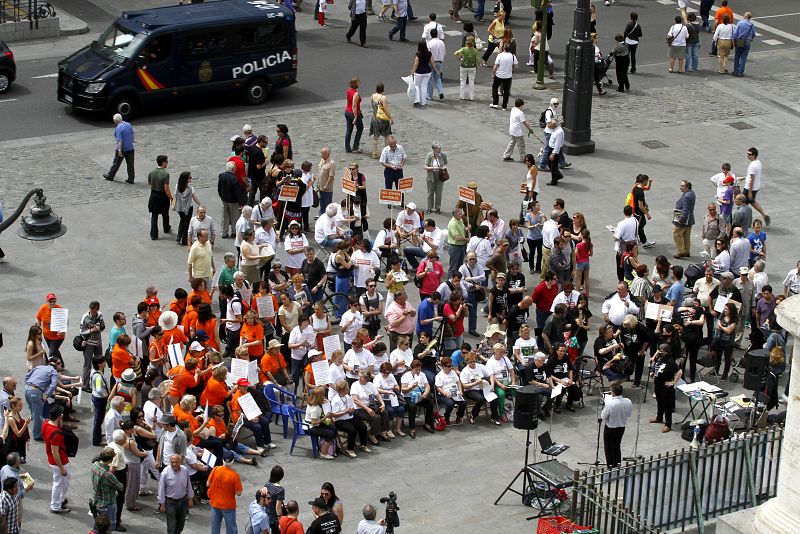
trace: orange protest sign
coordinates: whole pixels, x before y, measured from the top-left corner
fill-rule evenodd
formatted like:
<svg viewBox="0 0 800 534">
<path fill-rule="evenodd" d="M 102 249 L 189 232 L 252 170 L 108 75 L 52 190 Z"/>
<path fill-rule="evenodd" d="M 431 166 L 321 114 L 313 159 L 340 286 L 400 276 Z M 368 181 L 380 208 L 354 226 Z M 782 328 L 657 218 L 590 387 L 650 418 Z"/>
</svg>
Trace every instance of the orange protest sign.
<svg viewBox="0 0 800 534">
<path fill-rule="evenodd" d="M 299 193 L 299 186 L 283 185 L 280 190 L 278 200 L 286 202 L 292 202 L 296 200 Z"/>
<path fill-rule="evenodd" d="M 402 201 L 402 192 L 397 190 L 387 189 L 379 189 L 379 203 L 382 204 L 389 204 L 387 205 L 400 204 Z"/>
<path fill-rule="evenodd" d="M 342 192 L 348 195 L 352 196 L 356 196 L 356 183 L 354 180 L 350 180 L 343 178 L 342 183 Z"/>
<path fill-rule="evenodd" d="M 458 189 L 459 200 L 464 202 L 468 204 L 474 205 L 475 203 L 476 194 L 474 190 L 464 186 L 459 186 Z"/>
<path fill-rule="evenodd" d="M 412 191 L 414 178 L 412 177 L 405 177 L 399 179 L 398 184 L 398 190 L 404 192 L 408 192 Z"/>
</svg>

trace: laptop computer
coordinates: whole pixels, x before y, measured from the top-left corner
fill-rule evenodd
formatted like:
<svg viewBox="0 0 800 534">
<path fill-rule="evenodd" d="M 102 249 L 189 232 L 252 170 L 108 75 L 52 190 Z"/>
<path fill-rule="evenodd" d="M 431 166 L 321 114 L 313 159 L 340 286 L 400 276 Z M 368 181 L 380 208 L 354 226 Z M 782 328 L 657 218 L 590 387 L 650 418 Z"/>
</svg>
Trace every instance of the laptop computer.
<svg viewBox="0 0 800 534">
<path fill-rule="evenodd" d="M 549 432 L 545 431 L 545 432 L 539 435 L 538 439 L 542 449 L 542 453 L 546 455 L 553 456 L 558 456 L 570 447 L 567 445 L 558 443 L 554 443 L 551 438 Z"/>
</svg>

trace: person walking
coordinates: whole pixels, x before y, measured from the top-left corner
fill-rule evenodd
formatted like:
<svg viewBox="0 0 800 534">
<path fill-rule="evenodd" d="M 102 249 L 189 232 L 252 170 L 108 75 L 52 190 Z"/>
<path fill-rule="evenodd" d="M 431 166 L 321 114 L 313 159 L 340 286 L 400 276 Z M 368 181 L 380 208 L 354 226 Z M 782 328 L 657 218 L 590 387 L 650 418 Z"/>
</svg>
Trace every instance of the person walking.
<svg viewBox="0 0 800 534">
<path fill-rule="evenodd" d="M 604 424 L 603 442 L 607 468 L 611 469 L 619 466 L 622 461 L 621 444 L 627 422 L 632 413 L 632 404 L 631 400 L 623 397 L 623 386 L 618 383 L 612 386 L 611 391 L 611 398 L 606 401 L 601 413 L 601 418 Z"/>
<path fill-rule="evenodd" d="M 481 65 L 485 67 L 489 65 L 486 63 L 494 51 L 500 44 L 505 32 L 505 26 L 504 22 L 505 18 L 505 12 L 501 9 L 496 15 L 494 20 L 490 24 L 487 30 L 489 36 L 486 50 L 483 55 L 481 61 Z"/>
<path fill-rule="evenodd" d="M 562 179 L 563 175 L 559 168 L 559 158 L 562 151 L 564 140 L 564 133 L 560 123 L 557 119 L 551 118 L 548 123 L 548 127 L 552 130 L 548 144 L 549 149 L 549 153 L 548 157 L 551 175 L 551 181 L 547 184 L 553 186 L 558 185 L 558 181 Z"/>
<path fill-rule="evenodd" d="M 489 106 L 497 110 L 499 98 L 498 90 L 502 86 L 503 94 L 502 109 L 506 111 L 510 95 L 513 72 L 518 64 L 516 56 L 510 52 L 511 48 L 509 44 L 504 44 L 502 52 L 497 55 L 493 69 L 492 98 L 492 104 Z"/>
<path fill-rule="evenodd" d="M 645 199 L 645 195 L 644 191 L 650 189 L 653 180 L 648 176 L 640 173 L 636 178 L 634 187 L 632 191 L 633 212 L 638 224 L 638 237 L 640 242 L 644 248 L 650 248 L 656 244 L 653 240 L 648 243 L 644 229 L 647 223 L 651 218 L 649 207 Z"/>
<path fill-rule="evenodd" d="M 39 309 L 36 314 L 36 324 L 42 329 L 43 337 L 48 349 L 48 359 L 55 357 L 63 363 L 63 358 L 60 352 L 60 348 L 66 336 L 66 332 L 55 332 L 50 329 L 50 325 L 52 309 L 63 307 L 57 303 L 57 296 L 51 292 L 46 295 L 45 302 Z"/>
<path fill-rule="evenodd" d="M 193 212 L 193 202 L 199 205 L 200 207 L 201 203 L 195 192 L 194 187 L 191 186 L 192 176 L 190 171 L 183 171 L 179 177 L 174 194 L 176 201 L 174 210 L 178 213 L 180 220 L 176 237 L 176 241 L 183 246 L 187 246 L 189 242 L 188 233 Z"/>
<path fill-rule="evenodd" d="M 330 149 L 325 145 L 320 151 L 320 160 L 317 166 L 317 174 L 315 182 L 317 184 L 319 195 L 319 215 L 324 214 L 327 207 L 332 201 L 333 197 L 333 189 L 336 171 L 336 165 L 332 157 Z"/>
<path fill-rule="evenodd" d="M 466 37 L 465 46 L 456 51 L 454 54 L 460 61 L 459 79 L 460 81 L 459 100 L 474 100 L 475 77 L 477 64 L 479 53 L 475 46 L 475 37 L 471 35 Z"/>
<path fill-rule="evenodd" d="M 116 114 L 112 117 L 115 124 L 114 136 L 115 138 L 115 152 L 112 164 L 108 172 L 102 175 L 106 180 L 113 181 L 118 170 L 124 158 L 127 168 L 127 178 L 126 183 L 133 184 L 135 179 L 134 156 L 135 156 L 134 143 L 134 132 L 130 123 L 124 121 L 121 114 Z"/>
<path fill-rule="evenodd" d="M 51 493 L 50 512 L 56 514 L 70 513 L 70 509 L 66 507 L 68 491 L 71 479 L 71 471 L 67 454 L 64 435 L 62 431 L 63 408 L 57 404 L 50 410 L 49 419 L 41 425 L 41 435 L 38 439 L 44 438 L 46 457 L 52 473 L 53 483 Z"/>
<path fill-rule="evenodd" d="M 384 168 L 385 189 L 397 189 L 399 186 L 399 179 L 403 177 L 403 169 L 406 159 L 406 153 L 402 146 L 398 143 L 393 135 L 387 136 L 387 144 L 382 150 L 379 160 Z"/>
<path fill-rule="evenodd" d="M 396 18 L 396 25 L 390 29 L 388 36 L 390 40 L 393 40 L 393 35 L 399 32 L 400 36 L 399 40 L 402 42 L 409 42 L 406 38 L 406 30 L 408 18 L 408 12 L 409 4 L 408 0 L 393 0 L 393 5 Z"/>
<path fill-rule="evenodd" d="M 618 85 L 617 92 L 630 92 L 630 85 L 628 77 L 628 71 L 630 58 L 628 45 L 624 42 L 624 38 L 622 34 L 617 34 L 615 37 L 616 45 L 611 53 L 615 61 L 615 70 Z"/>
<path fill-rule="evenodd" d="M 433 100 L 433 89 L 435 84 L 438 91 L 440 101 L 444 99 L 444 93 L 442 81 L 443 77 L 443 62 L 446 55 L 446 48 L 443 39 L 443 30 L 435 28 L 430 30 L 430 39 L 427 40 L 427 48 L 431 54 L 431 58 L 435 67 L 428 85 L 427 98 Z"/>
<path fill-rule="evenodd" d="M 686 40 L 688 36 L 688 30 L 684 24 L 681 15 L 676 15 L 674 21 L 676 22 L 670 27 L 666 38 L 669 51 L 668 55 L 669 59 L 668 73 L 676 72 L 681 74 L 684 70 L 686 53 Z M 678 69 L 674 71 L 674 65 L 677 58 L 678 62 Z"/>
<path fill-rule="evenodd" d="M 449 178 L 447 167 L 448 161 L 446 153 L 442 152 L 442 146 L 437 142 L 433 142 L 431 151 L 426 156 L 424 164 L 424 168 L 426 172 L 427 198 L 427 212 L 441 214 L 442 195 L 444 182 Z"/>
<path fill-rule="evenodd" d="M 248 205 L 252 206 L 256 205 L 256 194 L 262 190 L 264 182 L 266 179 L 266 169 L 268 162 L 266 153 L 268 145 L 268 140 L 266 135 L 260 135 L 252 145 L 247 148 L 247 171 L 250 182 L 248 196 Z"/>
<path fill-rule="evenodd" d="M 233 456 L 224 459 L 224 464 L 213 468 L 206 483 L 211 504 L 211 534 L 220 534 L 222 521 L 225 520 L 227 534 L 237 534 L 236 517 L 236 497 L 242 494 L 243 488 L 239 474 L 231 467 L 234 461 Z"/>
<path fill-rule="evenodd" d="M 733 75 L 739 77 L 743 77 L 745 68 L 752 43 L 756 36 L 756 31 L 754 23 L 752 21 L 752 12 L 746 12 L 742 21 L 736 24 L 733 32 L 734 52 L 734 66 Z"/>
<path fill-rule="evenodd" d="M 123 490 L 123 484 L 119 481 L 111 470 L 111 465 L 117 453 L 110 447 L 106 447 L 101 450 L 98 461 L 93 463 L 90 471 L 93 493 L 92 500 L 96 511 L 95 520 L 101 516 L 106 516 L 111 524 L 111 530 L 126 531 L 127 529 L 117 523 L 117 494 Z"/>
<path fill-rule="evenodd" d="M 733 46 L 733 35 L 734 27 L 732 23 L 732 19 L 728 14 L 723 14 L 721 23 L 717 25 L 713 37 L 716 46 L 718 58 L 718 72 L 721 74 L 728 74 L 728 61 L 731 50 Z"/>
<path fill-rule="evenodd" d="M 363 130 L 363 116 L 361 110 L 361 105 L 362 99 L 358 91 L 360 82 L 358 78 L 352 78 L 349 83 L 349 87 L 346 93 L 346 103 L 345 116 L 346 122 L 345 145 L 345 150 L 348 154 L 352 152 L 361 153 L 359 146 Z M 355 128 L 355 135 L 351 146 L 351 140 Z"/>
<path fill-rule="evenodd" d="M 376 159 L 380 158 L 380 153 L 377 148 L 379 136 L 384 138 L 384 146 L 388 145 L 388 138 L 392 133 L 392 128 L 391 126 L 394 121 L 389 110 L 388 99 L 384 94 L 384 84 L 380 81 L 376 86 L 376 92 L 371 95 L 370 104 L 372 109 L 373 115 L 370 125 L 369 135 L 372 137 L 372 147 L 371 158 Z M 323 204 L 320 202 L 320 209 L 323 210 Z"/>
<path fill-rule="evenodd" d="M 760 204 L 756 200 L 757 194 L 761 186 L 762 163 L 758 158 L 758 149 L 754 147 L 750 147 L 747 151 L 747 157 L 750 162 L 748 166 L 747 173 L 745 179 L 743 191 L 747 204 L 752 206 L 762 215 L 767 226 L 771 224 L 771 218 L 764 210 Z M 749 226 L 743 226 L 746 230 Z"/>
<path fill-rule="evenodd" d="M 523 135 L 523 125 L 527 131 L 529 136 L 533 131 L 527 121 L 523 111 L 524 101 L 521 97 L 515 100 L 515 107 L 510 111 L 509 126 L 509 130 L 510 140 L 503 154 L 503 161 L 514 161 L 512 156 L 515 146 L 517 147 L 520 155 L 520 159 L 524 164 L 526 155 L 525 141 Z"/>
<path fill-rule="evenodd" d="M 638 22 L 638 12 L 630 12 L 630 19 L 623 32 L 624 42 L 628 47 L 630 61 L 629 65 L 631 74 L 636 72 L 636 53 L 640 40 L 643 35 L 641 26 Z"/>
<path fill-rule="evenodd" d="M 159 513 L 166 513 L 167 534 L 181 534 L 184 528 L 185 520 L 192 505 L 194 496 L 188 468 L 182 464 L 182 457 L 178 454 L 170 454 L 169 459 L 169 465 L 163 468 L 159 477 L 159 482 L 157 498 L 159 506 Z"/>
<path fill-rule="evenodd" d="M 563 125 L 564 121 L 563 116 L 559 114 L 559 110 L 560 102 L 558 98 L 551 98 L 549 107 L 545 110 L 545 127 L 543 131 L 544 135 L 543 152 L 538 165 L 539 170 L 546 171 L 549 167 L 548 159 L 550 148 L 548 143 L 553 131 L 549 124 L 551 119 L 555 119 L 558 123 Z M 559 165 L 561 169 L 571 167 L 571 163 L 566 162 L 565 157 L 562 151 L 559 157 Z"/>
<path fill-rule="evenodd" d="M 676 203 L 673 219 L 673 236 L 677 251 L 673 257 L 677 259 L 688 257 L 690 256 L 690 250 L 691 230 L 695 223 L 694 208 L 696 200 L 696 196 L 692 188 L 691 182 L 683 179 L 680 183 L 681 196 Z"/>
<path fill-rule="evenodd" d="M 359 32 L 359 38 L 360 46 L 367 49 L 366 41 L 367 19 L 367 7 L 366 0 L 350 0 L 348 7 L 350 15 L 351 23 L 350 27 L 346 35 L 346 41 L 351 44 L 351 40 L 357 29 Z"/>
<path fill-rule="evenodd" d="M 412 78 L 416 89 L 414 102 L 414 106 L 425 107 L 428 97 L 428 87 L 432 73 L 437 70 L 431 53 L 428 49 L 425 40 L 418 42 L 418 49 L 415 56 L 411 71 Z"/>
<path fill-rule="evenodd" d="M 164 233 L 168 235 L 171 231 L 169 216 L 170 204 L 173 199 L 169 184 L 169 174 L 166 170 L 168 163 L 168 157 L 165 155 L 160 155 L 156 157 L 157 168 L 152 171 L 148 174 L 148 181 L 151 191 L 148 203 L 148 209 L 151 214 L 150 235 L 152 240 L 158 240 L 158 215 L 162 216 Z"/>
</svg>

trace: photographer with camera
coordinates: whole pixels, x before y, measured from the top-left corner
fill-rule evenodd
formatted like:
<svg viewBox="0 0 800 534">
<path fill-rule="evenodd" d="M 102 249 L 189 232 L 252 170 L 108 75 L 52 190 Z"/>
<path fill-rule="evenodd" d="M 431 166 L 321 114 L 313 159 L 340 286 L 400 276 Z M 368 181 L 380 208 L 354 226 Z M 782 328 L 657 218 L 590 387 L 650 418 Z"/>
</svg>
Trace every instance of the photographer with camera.
<svg viewBox="0 0 800 534">
<path fill-rule="evenodd" d="M 377 521 L 376 520 L 377 512 L 375 506 L 371 504 L 366 504 L 362 509 L 363 519 L 358 523 L 357 527 L 356 534 L 385 534 L 387 530 L 385 517 Z"/>
</svg>

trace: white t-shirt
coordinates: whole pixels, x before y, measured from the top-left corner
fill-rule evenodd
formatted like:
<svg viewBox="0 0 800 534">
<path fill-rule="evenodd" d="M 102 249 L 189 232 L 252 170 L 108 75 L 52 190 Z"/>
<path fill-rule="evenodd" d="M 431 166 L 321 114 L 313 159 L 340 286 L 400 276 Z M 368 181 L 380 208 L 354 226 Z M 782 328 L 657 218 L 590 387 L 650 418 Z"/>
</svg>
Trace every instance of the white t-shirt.
<svg viewBox="0 0 800 534">
<path fill-rule="evenodd" d="M 669 29 L 668 36 L 673 36 L 673 40 L 670 46 L 685 46 L 688 35 L 688 31 L 685 25 L 677 23 Z"/>
<path fill-rule="evenodd" d="M 760 160 L 752 160 L 748 166 L 744 188 L 753 191 L 759 191 L 761 184 L 762 165 Z"/>
<path fill-rule="evenodd" d="M 374 357 L 370 351 L 362 348 L 362 351 L 358 352 L 351 348 L 345 355 L 344 359 L 344 363 L 352 369 L 351 371 L 345 371 L 347 378 L 354 379 L 358 379 L 358 374 L 361 369 L 372 367 L 371 372 L 375 372 L 375 361 Z"/>
<path fill-rule="evenodd" d="M 536 352 L 538 348 L 535 338 L 531 337 L 526 340 L 520 337 L 516 340 L 513 349 L 515 355 L 519 351 L 525 365 L 527 366 L 530 360 Z"/>
<path fill-rule="evenodd" d="M 335 218 L 328 217 L 326 213 L 320 215 L 315 224 L 315 230 L 314 237 L 316 242 L 320 243 L 330 235 L 335 236 L 337 235 L 337 222 Z"/>
<path fill-rule="evenodd" d="M 403 229 L 406 233 L 410 233 L 415 229 L 419 229 L 421 224 L 419 213 L 413 210 L 410 216 L 404 208 L 398 215 L 396 221 L 396 226 Z"/>
<path fill-rule="evenodd" d="M 393 249 L 397 247 L 397 239 L 396 234 L 392 231 L 387 231 L 386 229 L 382 229 L 377 235 L 373 245 L 375 254 L 380 257 L 383 251 L 378 247 L 390 245 Z"/>
<path fill-rule="evenodd" d="M 710 180 L 716 187 L 716 197 L 718 200 L 722 200 L 727 190 L 727 185 L 723 183 L 726 177 L 724 173 L 720 172 L 711 177 Z M 736 183 L 736 176 L 732 173 L 729 175 L 734 178 L 734 183 Z"/>
<path fill-rule="evenodd" d="M 237 298 L 232 298 L 227 301 L 226 319 L 229 321 L 236 321 L 236 315 L 242 315 L 242 302 Z M 226 329 L 232 332 L 239 331 L 241 328 L 241 323 L 237 322 L 226 322 L 225 325 Z"/>
<path fill-rule="evenodd" d="M 306 185 L 306 190 L 301 198 L 301 207 L 305 208 L 307 207 L 311 207 L 313 203 L 313 189 L 310 185 L 310 183 L 313 178 L 312 173 L 303 173 L 301 177 L 301 181 Z"/>
<path fill-rule="evenodd" d="M 580 292 L 573 290 L 569 296 L 562 291 L 557 294 L 553 301 L 550 312 L 554 312 L 556 305 L 561 304 L 565 304 L 569 308 L 573 308 L 577 306 L 577 303 L 580 296 Z"/>
<path fill-rule="evenodd" d="M 355 267 L 354 272 L 354 283 L 355 287 L 366 288 L 366 281 L 370 278 L 374 278 L 374 274 L 380 267 L 380 261 L 377 255 L 371 251 L 366 253 L 359 250 L 355 250 L 352 255 L 351 260 Z"/>
<path fill-rule="evenodd" d="M 428 383 L 427 379 L 425 374 L 421 372 L 418 374 L 413 374 L 412 371 L 407 371 L 401 378 L 401 383 L 404 387 L 410 384 L 419 387 L 424 390 L 425 387 Z M 403 395 L 410 398 L 410 391 Z"/>
<path fill-rule="evenodd" d="M 476 363 L 475 368 L 472 368 L 468 365 L 461 370 L 460 377 L 462 384 L 467 384 L 472 383 L 479 379 L 487 379 L 491 376 L 483 364 Z M 467 391 L 472 390 L 478 390 L 482 389 L 480 385 L 476 385 L 466 389 Z"/>
<path fill-rule="evenodd" d="M 632 216 L 624 219 L 617 224 L 614 234 L 615 240 L 615 251 L 620 253 L 623 251 L 625 243 L 631 241 L 638 241 L 637 230 L 638 224 L 635 218 Z"/>
<path fill-rule="evenodd" d="M 497 69 L 494 76 L 501 79 L 507 79 L 512 78 L 513 68 L 518 62 L 515 56 L 509 52 L 502 52 L 497 55 L 495 62 Z"/>
<path fill-rule="evenodd" d="M 515 106 L 511 109 L 510 113 L 509 126 L 509 135 L 518 137 L 523 135 L 523 123 L 526 119 L 524 113 L 520 108 Z"/>
<path fill-rule="evenodd" d="M 198 471 L 191 466 L 198 464 L 198 459 L 196 453 L 192 449 L 191 445 L 187 447 L 186 452 L 184 458 L 184 465 L 187 469 L 190 476 L 194 475 Z"/>
<path fill-rule="evenodd" d="M 284 268 L 289 268 L 300 269 L 305 258 L 303 249 L 308 246 L 308 241 L 304 234 L 295 235 L 287 234 L 284 243 L 284 248 L 286 252 L 285 259 L 283 264 Z M 301 249 L 300 252 L 292 254 L 287 252 L 292 249 Z"/>
<path fill-rule="evenodd" d="M 407 372 L 407 367 L 413 360 L 413 353 L 411 349 L 407 349 L 403 350 L 399 348 L 395 348 L 390 354 L 390 362 L 394 369 L 393 374 L 401 374 Z M 405 364 L 397 366 L 398 362 L 402 360 Z"/>
<path fill-rule="evenodd" d="M 336 393 L 331 399 L 331 412 L 340 412 L 350 408 L 355 408 L 355 405 L 350 395 L 343 397 Z M 346 414 L 334 417 L 334 421 L 353 419 L 353 413 L 346 413 Z"/>
<path fill-rule="evenodd" d="M 378 391 L 373 383 L 369 381 L 362 385 L 359 381 L 355 381 L 351 386 L 350 392 L 351 396 L 356 397 L 363 403 L 368 404 L 369 399 L 370 395 L 378 395 Z"/>
<path fill-rule="evenodd" d="M 294 344 L 304 342 L 303 346 L 299 348 L 295 348 L 291 349 L 291 356 L 293 360 L 302 360 L 313 345 L 316 335 L 312 327 L 310 325 L 303 330 L 301 330 L 299 326 L 293 328 L 290 333 L 288 343 Z"/>
<path fill-rule="evenodd" d="M 347 325 L 343 332 L 342 330 L 344 342 L 351 345 L 355 338 L 358 330 L 363 326 L 363 314 L 359 311 L 354 312 L 349 308 L 341 317 L 340 326 Z"/>
<path fill-rule="evenodd" d="M 493 356 L 487 360 L 485 366 L 487 371 L 490 375 L 494 375 L 497 380 L 509 382 L 512 365 L 509 359 L 505 355 L 499 361 Z"/>
<path fill-rule="evenodd" d="M 146 423 L 155 430 L 157 438 L 159 438 L 164 429 L 156 423 L 164 413 L 156 404 L 149 400 L 144 403 L 143 412 Z"/>
<path fill-rule="evenodd" d="M 346 374 L 343 365 L 339 365 L 332 363 L 329 368 L 329 377 L 331 381 L 331 384 L 335 384 L 337 382 L 346 378 Z M 331 397 L 335 395 L 335 391 L 331 387 L 330 392 L 334 395 L 328 395 Z"/>
<path fill-rule="evenodd" d="M 460 380 L 458 374 L 451 369 L 449 373 L 447 373 L 443 370 L 438 373 L 435 378 L 435 386 L 449 392 L 453 398 L 457 397 L 461 397 L 458 384 Z"/>
<path fill-rule="evenodd" d="M 467 248 L 467 252 L 475 252 L 477 261 L 476 260 L 476 265 L 481 271 L 485 271 L 485 264 L 491 255 L 492 251 L 492 245 L 490 240 L 486 238 L 481 238 L 477 236 L 473 236 L 468 243 Z"/>
<path fill-rule="evenodd" d="M 395 376 L 391 373 L 384 377 L 383 373 L 378 373 L 373 379 L 373 383 L 375 387 L 385 390 L 394 390 L 394 388 L 398 386 Z M 384 394 L 385 401 L 388 395 Z"/>
<path fill-rule="evenodd" d="M 439 254 L 443 254 L 443 246 L 446 236 L 446 232 L 436 226 L 432 231 L 425 230 L 422 235 L 429 238 L 435 243 L 433 244 L 437 247 L 436 249 Z M 425 241 L 423 241 L 422 246 L 423 252 L 427 253 L 432 247 Z"/>
<path fill-rule="evenodd" d="M 235 240 L 234 242 L 235 246 L 240 247 L 242 242 L 240 238 L 243 234 L 245 230 L 253 228 L 253 224 L 249 221 L 243 216 L 240 216 L 235 225 Z"/>
</svg>

